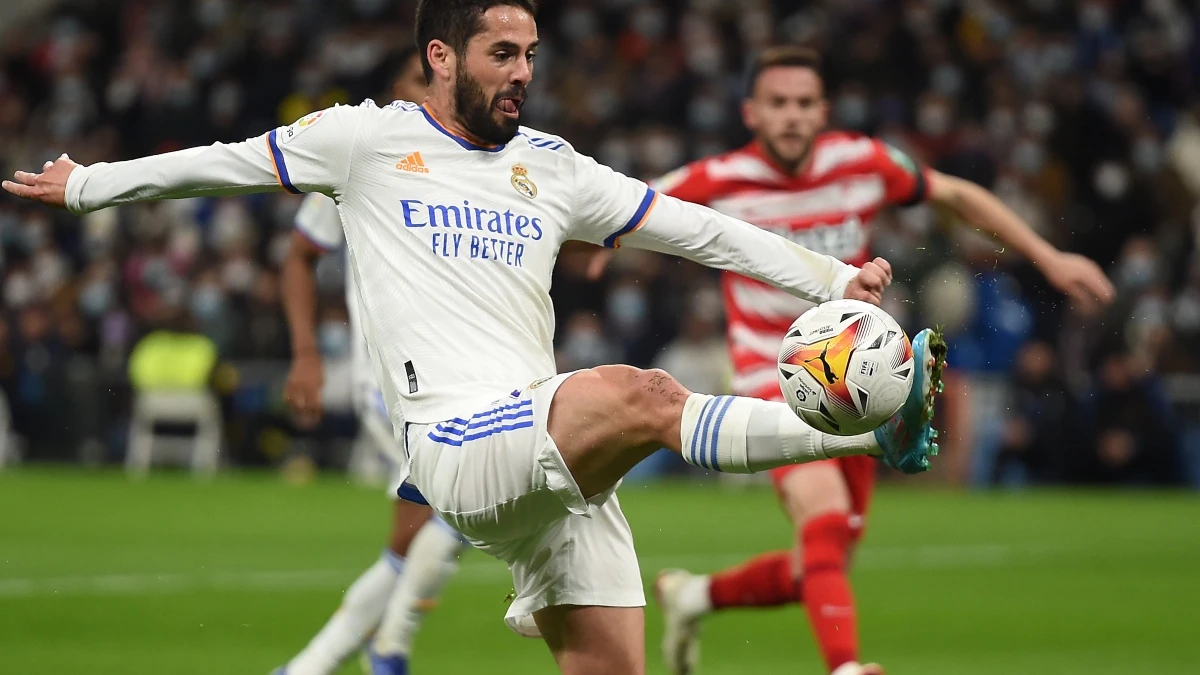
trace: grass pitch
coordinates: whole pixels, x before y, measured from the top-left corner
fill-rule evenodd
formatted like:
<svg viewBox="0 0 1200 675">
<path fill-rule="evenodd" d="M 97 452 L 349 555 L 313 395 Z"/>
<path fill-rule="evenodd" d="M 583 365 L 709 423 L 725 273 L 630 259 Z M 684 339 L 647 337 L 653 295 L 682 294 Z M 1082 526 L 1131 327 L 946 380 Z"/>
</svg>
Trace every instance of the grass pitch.
<svg viewBox="0 0 1200 675">
<path fill-rule="evenodd" d="M 379 553 L 387 532 L 389 510 L 381 493 L 330 478 L 305 487 L 286 486 L 273 475 L 226 475 L 209 484 L 167 474 L 134 484 L 118 474 L 24 469 L 0 474 L 0 674 L 264 675 L 300 649 L 338 604 L 341 592 Z M 1065 493 L 967 494 L 886 488 L 879 493 L 853 576 L 859 604 L 865 658 L 882 662 L 892 675 L 1048 675 L 1194 672 L 1200 652 L 1200 495 L 1182 493 Z M 666 565 L 713 571 L 763 550 L 789 545 L 789 528 L 768 489 L 726 490 L 709 483 L 622 489 L 622 501 L 634 529 L 646 579 Z M 512 636 L 501 622 L 510 583 L 503 565 L 472 551 L 418 639 L 414 673 L 553 673 L 553 664 L 542 644 Z M 822 673 L 802 611 L 789 609 L 722 614 L 705 624 L 703 674 Z M 652 604 L 647 614 L 649 672 L 660 673 L 658 616 Z M 341 672 L 359 673 L 355 662 Z"/>
</svg>

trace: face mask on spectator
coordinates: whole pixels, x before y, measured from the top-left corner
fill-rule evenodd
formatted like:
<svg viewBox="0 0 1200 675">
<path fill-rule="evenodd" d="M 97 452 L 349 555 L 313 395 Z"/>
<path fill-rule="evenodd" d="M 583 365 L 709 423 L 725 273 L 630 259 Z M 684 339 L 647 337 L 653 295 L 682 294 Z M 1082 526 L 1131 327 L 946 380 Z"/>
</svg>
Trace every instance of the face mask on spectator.
<svg viewBox="0 0 1200 675">
<path fill-rule="evenodd" d="M 236 83 L 225 81 L 215 86 L 210 96 L 210 115 L 217 120 L 230 120 L 236 116 L 241 107 L 242 96 L 240 87 Z"/>
<path fill-rule="evenodd" d="M 612 357 L 612 352 L 601 335 L 589 328 L 571 330 L 564 341 L 562 350 L 569 363 L 576 367 L 590 367 L 603 364 Z"/>
<path fill-rule="evenodd" d="M 207 48 L 197 48 L 191 55 L 189 62 L 189 69 L 192 76 L 197 78 L 206 80 L 216 73 L 219 65 L 219 56 L 215 49 Z"/>
<path fill-rule="evenodd" d="M 1118 285 L 1127 290 L 1134 291 L 1144 288 L 1155 280 L 1158 263 L 1154 256 L 1137 253 L 1127 256 L 1119 264 L 1117 275 Z"/>
<path fill-rule="evenodd" d="M 92 281 L 83 288 L 79 296 L 79 308 L 86 316 L 95 319 L 100 317 L 109 311 L 113 303 L 113 290 L 110 284 L 104 281 Z"/>
<path fill-rule="evenodd" d="M 1055 117 L 1053 109 L 1044 102 L 1035 101 L 1030 103 L 1023 109 L 1023 124 L 1025 129 L 1036 136 L 1043 138 L 1053 131 L 1055 124 Z"/>
<path fill-rule="evenodd" d="M 704 131 L 712 131 L 721 128 L 726 122 L 725 107 L 720 99 L 712 96 L 702 96 L 692 100 L 689 109 L 689 121 L 693 129 Z"/>
<path fill-rule="evenodd" d="M 1135 143 L 1132 154 L 1133 164 L 1141 174 L 1155 174 L 1161 169 L 1163 162 L 1163 153 L 1160 145 L 1153 137 L 1142 137 Z"/>
<path fill-rule="evenodd" d="M 616 171 L 626 174 L 634 173 L 634 151 L 629 140 L 622 136 L 611 135 L 602 143 L 598 151 L 598 156 L 603 163 Z"/>
<path fill-rule="evenodd" d="M 918 110 L 917 121 L 918 129 L 925 135 L 936 137 L 944 134 L 948 131 L 950 123 L 950 114 L 944 105 L 934 103 L 924 105 Z"/>
<path fill-rule="evenodd" d="M 351 336 L 348 325 L 342 322 L 324 322 L 318 329 L 318 338 L 320 349 L 323 355 L 334 358 L 345 356 L 349 352 Z"/>
<path fill-rule="evenodd" d="M 10 308 L 18 308 L 23 307 L 29 303 L 34 297 L 36 290 L 33 280 L 26 273 L 15 273 L 10 275 L 5 287 L 5 299 L 6 305 Z"/>
<path fill-rule="evenodd" d="M 23 230 L 22 235 L 23 242 L 25 249 L 29 252 L 34 252 L 41 249 L 47 242 L 49 237 L 48 232 L 48 226 L 42 220 L 36 220 L 26 224 Z"/>
<path fill-rule="evenodd" d="M 952 64 L 940 64 L 933 72 L 930 79 L 931 85 L 934 89 L 943 94 L 950 97 L 954 97 L 958 95 L 962 89 L 963 83 L 963 75 L 960 69 L 956 66 Z"/>
<path fill-rule="evenodd" d="M 37 286 L 46 296 L 66 282 L 70 272 L 65 259 L 60 255 L 51 251 L 47 251 L 40 254 L 34 259 L 32 267 L 34 279 Z"/>
<path fill-rule="evenodd" d="M 1045 48 L 1042 58 L 1045 69 L 1049 72 L 1055 74 L 1064 74 L 1069 72 L 1075 67 L 1075 57 L 1076 53 L 1070 44 L 1056 43 Z"/>
<path fill-rule="evenodd" d="M 721 73 L 723 62 L 723 53 L 719 44 L 711 42 L 703 42 L 689 47 L 686 58 L 690 69 L 699 74 L 710 76 L 716 76 Z"/>
<path fill-rule="evenodd" d="M 675 136 L 669 133 L 655 133 L 644 137 L 641 147 L 640 163 L 654 174 L 660 174 L 677 167 L 683 163 L 685 152 L 682 142 Z"/>
<path fill-rule="evenodd" d="M 1007 108 L 995 108 L 988 114 L 987 123 L 988 134 L 997 145 L 1006 145 L 1014 136 L 1016 132 L 1016 124 L 1012 110 Z"/>
<path fill-rule="evenodd" d="M 648 302 L 643 292 L 638 288 L 631 286 L 624 286 L 615 290 L 610 297 L 608 303 L 609 313 L 617 327 L 623 330 L 632 330 L 642 325 L 648 312 Z"/>
<path fill-rule="evenodd" d="M 667 19 L 662 10 L 656 7 L 646 7 L 635 13 L 632 21 L 632 25 L 635 31 L 648 40 L 655 41 L 662 37 L 667 27 Z"/>
<path fill-rule="evenodd" d="M 198 23 L 202 26 L 211 28 L 219 25 L 225 21 L 228 16 L 228 12 L 229 8 L 227 0 L 202 0 L 198 4 L 195 11 L 195 17 Z"/>
<path fill-rule="evenodd" d="M 1173 308 L 1173 319 L 1175 327 L 1182 333 L 1195 333 L 1200 332 L 1200 292 L 1188 291 L 1178 297 Z"/>
<path fill-rule="evenodd" d="M 1111 201 L 1118 201 L 1126 195 L 1130 182 L 1129 172 L 1125 167 L 1115 162 L 1105 162 L 1098 167 L 1094 176 L 1094 185 L 1097 192 L 1101 197 Z"/>
<path fill-rule="evenodd" d="M 1094 1 L 1082 3 L 1079 7 L 1078 19 L 1081 27 L 1090 32 L 1098 33 L 1103 31 L 1108 28 L 1110 21 L 1110 14 L 1108 8 L 1099 1 L 1093 0 Z"/>
<path fill-rule="evenodd" d="M 1040 172 L 1045 162 L 1045 151 L 1039 143 L 1029 140 L 1023 140 L 1015 147 L 1012 154 L 1012 162 L 1017 169 L 1026 175 L 1034 175 Z"/>
<path fill-rule="evenodd" d="M 223 268 L 222 277 L 225 287 L 235 292 L 242 293 L 248 292 L 255 279 L 256 270 L 253 264 L 249 260 L 238 259 L 230 262 Z"/>
<path fill-rule="evenodd" d="M 358 15 L 364 17 L 375 17 L 381 14 L 388 4 L 388 0 L 353 0 L 353 7 Z"/>
<path fill-rule="evenodd" d="M 222 292 L 213 285 L 205 285 L 195 289 L 191 294 L 190 311 L 196 319 L 203 321 L 211 320 L 220 315 L 224 308 L 225 300 Z"/>
<path fill-rule="evenodd" d="M 841 126 L 851 129 L 862 129 L 866 127 L 869 121 L 870 111 L 870 104 L 864 96 L 856 93 L 848 93 L 839 97 L 834 107 L 835 118 Z"/>
<path fill-rule="evenodd" d="M 573 41 L 578 41 L 591 36 L 597 32 L 597 21 L 594 11 L 589 7 L 577 6 L 567 10 L 562 19 L 560 25 L 565 37 Z"/>
</svg>

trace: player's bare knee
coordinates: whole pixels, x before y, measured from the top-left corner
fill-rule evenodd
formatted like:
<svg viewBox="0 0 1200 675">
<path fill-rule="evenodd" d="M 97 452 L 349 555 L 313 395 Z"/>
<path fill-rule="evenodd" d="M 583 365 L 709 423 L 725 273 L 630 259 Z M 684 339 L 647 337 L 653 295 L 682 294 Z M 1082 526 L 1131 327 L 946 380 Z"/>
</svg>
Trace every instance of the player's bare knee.
<svg viewBox="0 0 1200 675">
<path fill-rule="evenodd" d="M 615 386 L 619 394 L 622 417 L 627 421 L 629 434 L 649 442 L 664 437 L 667 433 L 678 433 L 678 419 L 689 392 L 668 373 L 660 369 L 645 370 L 626 366 L 606 366 L 601 375 Z"/>
</svg>

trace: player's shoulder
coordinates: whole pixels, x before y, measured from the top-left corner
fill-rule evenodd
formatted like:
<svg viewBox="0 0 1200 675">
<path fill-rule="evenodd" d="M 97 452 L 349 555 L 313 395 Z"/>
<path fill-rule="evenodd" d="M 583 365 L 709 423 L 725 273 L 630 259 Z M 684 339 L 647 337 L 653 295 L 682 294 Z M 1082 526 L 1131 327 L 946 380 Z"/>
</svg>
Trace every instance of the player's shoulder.
<svg viewBox="0 0 1200 675">
<path fill-rule="evenodd" d="M 859 170 L 870 167 L 878 156 L 879 148 L 877 141 L 871 137 L 861 133 L 846 131 L 828 131 L 818 135 L 813 145 L 812 175 L 821 176 L 840 170 Z"/>
<path fill-rule="evenodd" d="M 531 148 L 559 154 L 568 157 L 578 154 L 570 143 L 561 137 L 525 126 L 520 126 L 516 138 L 525 143 Z"/>
<path fill-rule="evenodd" d="M 591 161 L 588 157 L 577 151 L 571 143 L 559 136 L 528 127 L 522 126 L 508 146 L 512 150 L 516 150 L 521 162 L 533 166 L 539 166 L 546 170 L 554 171 L 556 175 L 566 177 L 574 175 L 577 163 Z"/>
<path fill-rule="evenodd" d="M 390 124 L 403 124 L 409 122 L 417 122 L 422 120 L 425 114 L 420 104 L 404 100 L 394 100 L 381 106 L 372 99 L 368 98 L 356 106 L 352 106 L 355 114 L 367 119 L 376 120 Z"/>
<path fill-rule="evenodd" d="M 779 181 L 780 173 L 749 144 L 729 151 L 699 159 L 683 167 L 693 177 L 703 177 L 715 183 L 727 182 L 750 183 L 767 183 Z"/>
</svg>

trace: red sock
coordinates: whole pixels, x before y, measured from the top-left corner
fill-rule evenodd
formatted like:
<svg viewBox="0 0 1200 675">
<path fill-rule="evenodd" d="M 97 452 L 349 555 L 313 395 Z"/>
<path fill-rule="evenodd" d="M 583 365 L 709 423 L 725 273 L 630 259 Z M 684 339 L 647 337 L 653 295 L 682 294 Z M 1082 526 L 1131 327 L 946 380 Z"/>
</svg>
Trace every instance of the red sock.
<svg viewBox="0 0 1200 675">
<path fill-rule="evenodd" d="M 760 555 L 738 566 L 710 576 L 709 596 L 713 608 L 718 609 L 730 607 L 772 607 L 797 602 L 799 598 L 799 588 L 793 568 L 793 553 L 789 551 L 778 551 Z"/>
<path fill-rule="evenodd" d="M 858 660 L 858 641 L 854 600 L 846 572 L 846 560 L 852 537 L 848 513 L 831 513 L 809 520 L 801 530 L 802 551 L 803 555 L 800 585 L 806 602 L 806 609 L 817 643 L 830 672 L 847 662 Z"/>
</svg>

